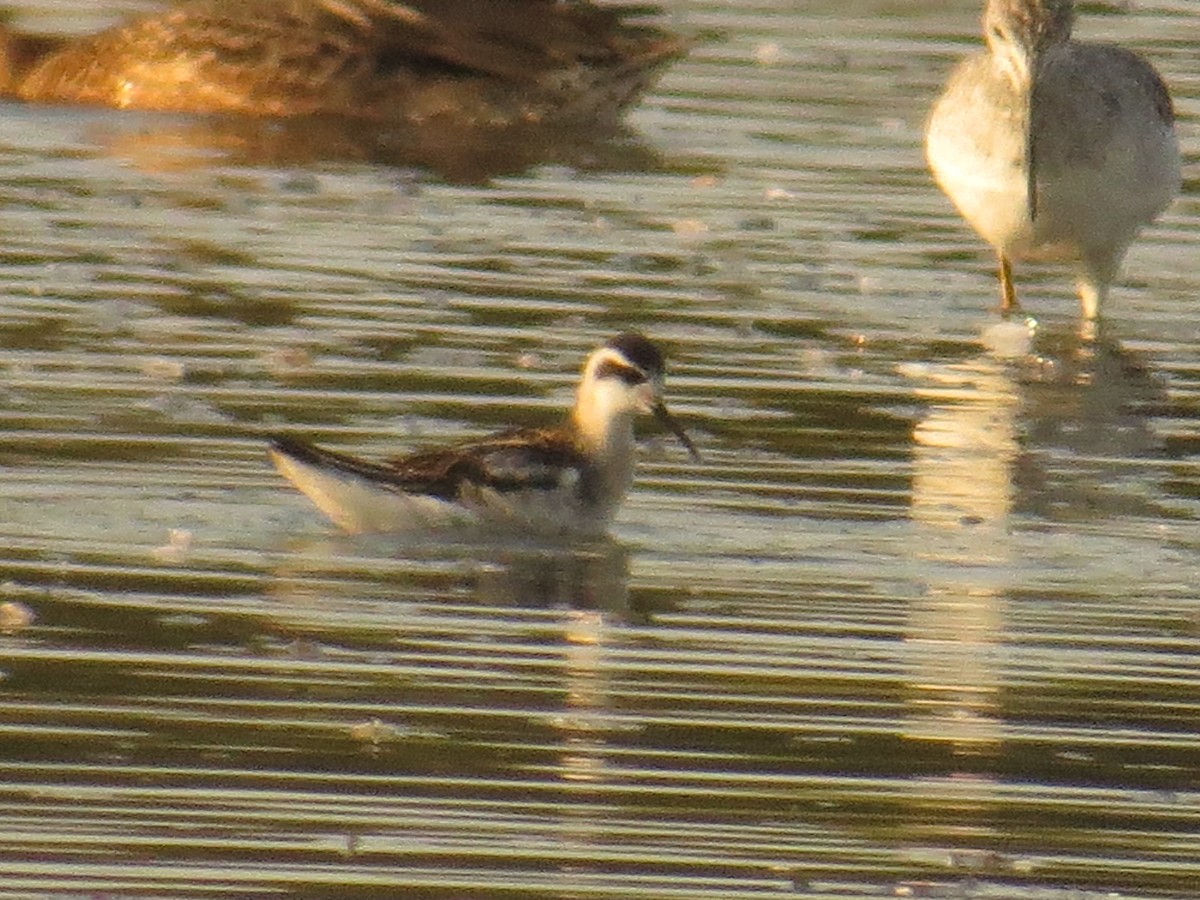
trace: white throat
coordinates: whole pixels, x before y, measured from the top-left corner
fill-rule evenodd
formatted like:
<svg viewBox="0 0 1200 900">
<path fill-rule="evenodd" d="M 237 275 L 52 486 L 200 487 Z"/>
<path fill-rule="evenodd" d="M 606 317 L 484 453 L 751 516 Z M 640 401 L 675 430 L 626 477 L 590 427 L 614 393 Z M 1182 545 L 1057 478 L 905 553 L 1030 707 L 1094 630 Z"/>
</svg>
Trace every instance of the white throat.
<svg viewBox="0 0 1200 900">
<path fill-rule="evenodd" d="M 635 414 L 630 389 L 623 383 L 614 379 L 591 380 L 586 378 L 579 386 L 573 417 L 577 435 L 583 450 L 598 463 L 631 453 L 634 442 L 633 421 Z"/>
<path fill-rule="evenodd" d="M 579 387 L 572 416 L 576 440 L 593 467 L 596 480 L 593 486 L 594 499 L 604 513 L 612 514 L 621 503 L 632 482 L 635 456 L 635 443 L 633 421 L 636 413 L 629 387 L 617 379 L 596 380 L 585 378 Z"/>
</svg>

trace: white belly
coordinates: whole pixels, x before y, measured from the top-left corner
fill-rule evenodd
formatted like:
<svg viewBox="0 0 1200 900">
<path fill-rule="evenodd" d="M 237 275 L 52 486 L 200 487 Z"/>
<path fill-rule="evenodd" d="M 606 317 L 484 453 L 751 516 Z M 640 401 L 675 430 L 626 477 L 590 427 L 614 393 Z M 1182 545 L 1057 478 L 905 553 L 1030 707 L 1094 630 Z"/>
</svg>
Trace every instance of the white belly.
<svg viewBox="0 0 1200 900">
<path fill-rule="evenodd" d="M 931 111 L 926 132 L 926 156 L 935 179 L 969 224 L 1000 252 L 1011 255 L 1029 246 L 1034 238 L 1029 199 L 1029 175 L 1027 163 L 1028 94 L 1014 89 L 987 53 L 979 53 L 965 59 L 952 74 L 943 93 Z"/>
<path fill-rule="evenodd" d="M 487 488 L 466 489 L 458 502 L 427 495 L 413 494 L 334 467 L 314 465 L 274 451 L 271 456 L 280 472 L 341 528 L 350 533 L 414 533 L 453 530 L 483 529 L 508 533 L 531 533 L 545 536 L 598 535 L 606 531 L 617 506 L 598 508 L 582 503 L 574 484 L 566 483 L 552 490 L 499 491 Z"/>
</svg>

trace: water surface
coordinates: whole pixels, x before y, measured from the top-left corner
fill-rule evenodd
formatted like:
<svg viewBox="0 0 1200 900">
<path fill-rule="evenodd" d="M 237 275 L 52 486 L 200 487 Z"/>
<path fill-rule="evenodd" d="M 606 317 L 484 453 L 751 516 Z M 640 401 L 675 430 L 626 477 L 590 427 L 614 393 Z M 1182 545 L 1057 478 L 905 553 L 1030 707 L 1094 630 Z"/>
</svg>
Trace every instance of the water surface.
<svg viewBox="0 0 1200 900">
<path fill-rule="evenodd" d="M 1150 54 L 1174 88 L 1185 155 L 1185 193 L 1131 251 L 1100 343 L 1080 343 L 1070 278 L 1055 267 L 1023 271 L 1020 285 L 1036 327 L 1032 353 L 1002 353 L 991 259 L 925 174 L 920 149 L 922 117 L 944 74 L 975 38 L 976 3 L 669 2 L 671 25 L 721 34 L 674 67 L 630 119 L 632 133 L 603 145 L 556 148 L 549 161 L 465 183 L 414 165 L 388 165 L 311 134 L 321 152 L 188 118 L 6 105 L 0 121 L 0 592 L 7 624 L 0 638 L 0 897 L 779 897 L 1192 898 L 1200 881 L 1200 601 L 1200 410 L 1197 149 L 1200 85 L 1191 3 L 1085 7 L 1080 33 L 1124 42 Z M 559 416 L 587 350 L 627 326 L 646 330 L 669 349 L 671 406 L 703 448 L 703 465 L 648 427 L 637 487 L 608 540 L 572 548 L 341 537 L 268 467 L 263 437 L 281 429 L 370 456 Z M 43 5 L 27 10 L 25 24 L 86 30 L 125 7 Z"/>
</svg>

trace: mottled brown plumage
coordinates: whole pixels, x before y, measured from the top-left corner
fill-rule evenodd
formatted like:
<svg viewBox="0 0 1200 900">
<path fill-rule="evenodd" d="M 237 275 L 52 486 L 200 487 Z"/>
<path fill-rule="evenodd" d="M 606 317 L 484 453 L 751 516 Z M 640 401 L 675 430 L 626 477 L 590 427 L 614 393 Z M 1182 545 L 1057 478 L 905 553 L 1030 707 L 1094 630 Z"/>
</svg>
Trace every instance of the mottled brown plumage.
<svg viewBox="0 0 1200 900">
<path fill-rule="evenodd" d="M 649 86 L 663 65 L 685 52 L 688 42 L 655 28 L 628 23 L 619 11 L 552 0 L 186 0 L 163 11 L 137 17 L 93 35 L 69 39 L 8 31 L 0 42 L 0 83 L 5 93 L 28 101 L 103 105 L 127 108 L 281 116 L 331 114 L 418 124 L 444 118 L 475 125 L 613 120 Z"/>
</svg>

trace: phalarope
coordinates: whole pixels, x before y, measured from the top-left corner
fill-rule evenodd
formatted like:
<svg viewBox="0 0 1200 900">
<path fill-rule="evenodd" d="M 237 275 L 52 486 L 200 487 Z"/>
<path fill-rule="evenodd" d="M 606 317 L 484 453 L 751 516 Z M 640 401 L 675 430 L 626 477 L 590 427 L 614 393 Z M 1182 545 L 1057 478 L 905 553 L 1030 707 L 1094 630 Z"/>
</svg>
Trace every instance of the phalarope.
<svg viewBox="0 0 1200 900">
<path fill-rule="evenodd" d="M 512 429 L 478 440 L 434 449 L 380 463 L 322 449 L 287 436 L 273 439 L 269 453 L 278 470 L 346 532 L 409 532 L 475 525 L 496 526 L 547 535 L 604 533 L 632 482 L 635 450 L 633 420 L 638 413 L 650 413 L 671 430 L 697 461 L 700 457 L 688 435 L 667 410 L 662 395 L 665 366 L 659 349 L 641 334 L 626 331 L 588 355 L 578 387 L 574 406 L 564 426 L 550 429 Z"/>
<path fill-rule="evenodd" d="M 1072 0 L 987 0 L 982 21 L 987 50 L 966 58 L 956 68 L 930 114 L 926 131 L 926 156 L 937 182 L 970 224 L 998 252 L 1003 311 L 1019 309 L 1012 277 L 1012 261 L 1023 259 L 1068 259 L 1078 263 L 1077 283 L 1084 319 L 1097 318 L 1129 244 L 1171 201 L 1181 186 L 1181 167 L 1172 103 L 1165 85 L 1151 64 L 1131 51 L 1112 45 L 1071 40 L 1074 12 Z"/>
<path fill-rule="evenodd" d="M 165 10 L 136 17 L 96 34 L 73 38 L 0 30 L 0 93 L 23 100 L 190 112 L 230 112 L 273 117 L 323 114 L 416 124 L 438 122 L 487 126 L 569 121 L 589 125 L 613 120 L 649 86 L 667 63 L 685 53 L 690 42 L 660 29 L 628 22 L 626 11 L 597 8 L 590 3 L 547 0 L 186 0 Z"/>
</svg>

